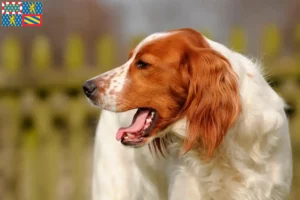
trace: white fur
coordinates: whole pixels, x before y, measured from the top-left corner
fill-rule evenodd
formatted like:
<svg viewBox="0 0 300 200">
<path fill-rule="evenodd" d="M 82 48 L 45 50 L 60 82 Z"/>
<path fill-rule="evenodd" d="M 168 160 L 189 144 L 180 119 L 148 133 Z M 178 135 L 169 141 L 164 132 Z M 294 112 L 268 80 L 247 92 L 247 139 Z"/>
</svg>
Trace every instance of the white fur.
<svg viewBox="0 0 300 200">
<path fill-rule="evenodd" d="M 115 113 L 103 110 L 97 130 L 94 159 L 93 200 L 161 200 L 165 199 L 174 200 L 278 200 L 287 199 L 291 187 L 292 171 L 292 162 L 288 123 L 284 110 L 284 102 L 265 81 L 260 66 L 244 56 L 232 51 L 220 44 L 207 39 L 212 48 L 224 55 L 230 62 L 234 70 L 239 75 L 239 86 L 243 110 L 234 126 L 230 129 L 221 146 L 210 161 L 202 161 L 193 149 L 183 156 L 178 156 L 182 145 L 182 138 L 186 137 L 186 120 L 182 119 L 169 127 L 173 142 L 168 148 L 171 154 L 166 158 L 160 158 L 152 157 L 147 147 L 136 149 L 126 147 L 114 139 L 118 128 L 129 125 L 135 112 Z M 140 43 L 137 49 L 141 47 Z M 119 83 L 123 84 L 123 80 Z"/>
</svg>

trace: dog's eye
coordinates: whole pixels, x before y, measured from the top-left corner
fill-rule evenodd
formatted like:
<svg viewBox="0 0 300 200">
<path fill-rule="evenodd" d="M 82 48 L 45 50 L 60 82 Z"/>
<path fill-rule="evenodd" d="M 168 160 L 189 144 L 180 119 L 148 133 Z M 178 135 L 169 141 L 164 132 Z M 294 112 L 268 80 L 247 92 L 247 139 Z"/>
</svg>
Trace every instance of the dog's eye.
<svg viewBox="0 0 300 200">
<path fill-rule="evenodd" d="M 149 63 L 144 62 L 140 60 L 138 62 L 137 60 L 136 66 L 141 69 L 143 69 L 149 66 Z"/>
</svg>

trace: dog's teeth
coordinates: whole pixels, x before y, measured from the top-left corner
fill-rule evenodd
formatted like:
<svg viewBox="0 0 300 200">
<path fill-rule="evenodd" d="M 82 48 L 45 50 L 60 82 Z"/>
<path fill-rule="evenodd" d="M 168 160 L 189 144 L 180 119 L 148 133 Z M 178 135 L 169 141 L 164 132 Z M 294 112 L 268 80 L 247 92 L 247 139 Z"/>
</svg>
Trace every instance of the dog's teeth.
<svg viewBox="0 0 300 200">
<path fill-rule="evenodd" d="M 124 139 L 129 139 L 129 137 L 127 136 L 125 136 Z"/>
<path fill-rule="evenodd" d="M 129 133 L 127 133 L 127 137 L 133 138 L 134 137 L 135 137 L 133 134 Z"/>
<path fill-rule="evenodd" d="M 146 123 L 150 123 L 151 121 L 151 119 L 146 119 Z"/>
</svg>

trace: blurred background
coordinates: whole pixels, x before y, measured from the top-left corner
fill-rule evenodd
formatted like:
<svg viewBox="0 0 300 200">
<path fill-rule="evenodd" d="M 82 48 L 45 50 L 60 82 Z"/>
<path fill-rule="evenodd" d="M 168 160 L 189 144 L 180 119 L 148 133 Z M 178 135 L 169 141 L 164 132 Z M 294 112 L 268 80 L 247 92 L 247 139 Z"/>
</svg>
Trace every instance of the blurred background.
<svg viewBox="0 0 300 200">
<path fill-rule="evenodd" d="M 235 50 L 257 58 L 264 64 L 269 82 L 286 100 L 290 107 L 286 111 L 289 116 L 294 160 L 294 170 L 293 189 L 289 200 L 299 199 L 300 191 L 300 102 L 300 0 L 250 0 L 185 0 L 43 0 L 43 27 L 0 27 L 0 200 L 81 200 L 90 198 L 93 142 L 95 129 L 100 111 L 88 104 L 80 88 L 84 81 L 124 62 L 128 55 L 128 51 L 143 37 L 154 32 L 186 27 L 190 27 L 200 31 L 210 38 L 226 45 Z"/>
</svg>

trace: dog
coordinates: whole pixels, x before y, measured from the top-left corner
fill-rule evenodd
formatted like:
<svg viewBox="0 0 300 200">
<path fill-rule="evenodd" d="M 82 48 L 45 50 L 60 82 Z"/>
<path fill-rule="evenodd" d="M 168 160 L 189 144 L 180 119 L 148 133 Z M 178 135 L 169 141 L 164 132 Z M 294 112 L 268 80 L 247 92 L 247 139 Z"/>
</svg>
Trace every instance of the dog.
<svg viewBox="0 0 300 200">
<path fill-rule="evenodd" d="M 130 53 L 127 62 L 121 66 L 93 78 L 84 83 L 83 88 L 85 94 L 92 103 L 102 109 L 100 120 L 96 132 L 92 200 L 98 200 L 209 200 L 278 200 L 287 199 L 290 191 L 292 176 L 292 160 L 288 121 L 284 110 L 286 102 L 267 84 L 260 64 L 224 46 L 205 37 L 193 29 L 185 28 L 150 35 L 140 42 Z"/>
</svg>

